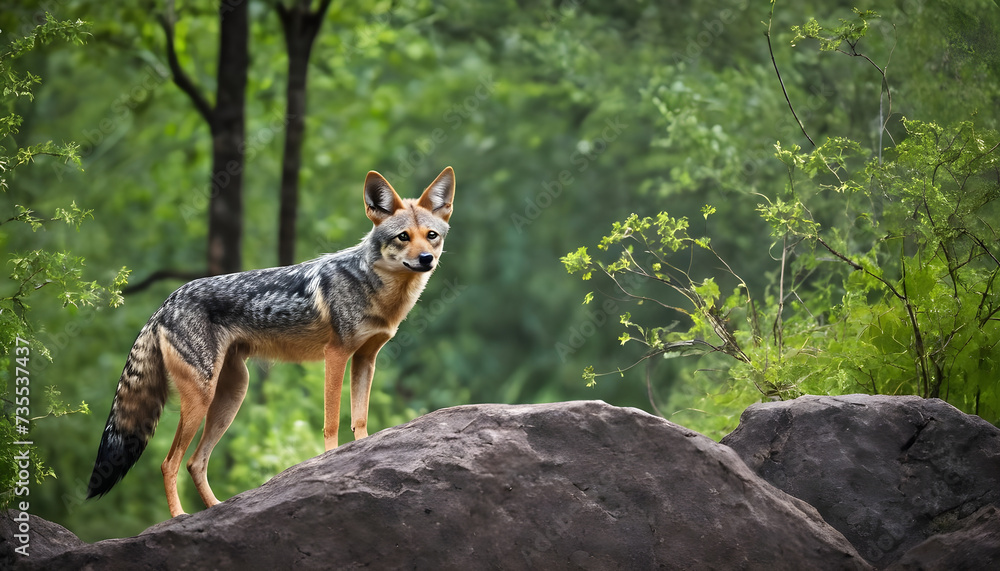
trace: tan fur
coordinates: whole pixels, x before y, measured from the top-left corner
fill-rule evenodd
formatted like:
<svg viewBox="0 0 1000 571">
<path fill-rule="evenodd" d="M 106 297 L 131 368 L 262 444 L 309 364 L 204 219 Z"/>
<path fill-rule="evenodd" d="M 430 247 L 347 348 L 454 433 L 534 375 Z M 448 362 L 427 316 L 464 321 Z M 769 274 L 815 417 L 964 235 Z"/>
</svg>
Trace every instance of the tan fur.
<svg viewBox="0 0 1000 571">
<path fill-rule="evenodd" d="M 285 336 L 279 335 L 266 336 L 256 333 L 252 333 L 245 336 L 244 341 L 250 347 L 249 354 L 264 359 L 292 362 L 314 361 L 323 359 L 325 345 L 334 342 L 335 337 L 328 324 L 328 318 L 323 322 L 317 322 L 314 328 L 306 334 L 293 336 L 289 335 Z"/>
</svg>

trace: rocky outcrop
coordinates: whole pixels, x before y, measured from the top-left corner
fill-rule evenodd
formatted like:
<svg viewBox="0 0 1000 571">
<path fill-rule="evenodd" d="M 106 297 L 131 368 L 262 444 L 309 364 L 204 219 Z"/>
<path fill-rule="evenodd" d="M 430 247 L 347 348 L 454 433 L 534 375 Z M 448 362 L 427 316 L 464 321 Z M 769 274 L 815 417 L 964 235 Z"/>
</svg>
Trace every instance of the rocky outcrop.
<svg viewBox="0 0 1000 571">
<path fill-rule="evenodd" d="M 756 404 L 746 410 L 737 429 L 721 441 L 735 450 L 756 473 L 778 488 L 813 505 L 828 523 L 841 532 L 868 561 L 881 568 L 898 561 L 897 569 L 1000 569 L 1000 525 L 995 506 L 1000 504 L 1000 429 L 977 417 L 964 414 L 942 400 L 907 397 L 852 395 L 833 397 L 808 396 L 791 401 Z"/>
<path fill-rule="evenodd" d="M 869 567 L 844 537 L 821 519 L 815 509 L 760 480 L 732 450 L 684 428 L 637 410 L 613 407 L 598 401 L 518 406 L 490 405 L 466 406 L 437 411 L 291 467 L 257 489 L 239 495 L 211 509 L 158 524 L 139 536 L 74 547 L 52 557 L 18 561 L 27 568 L 52 569 L 226 568 L 253 569 L 405 568 L 428 569 L 821 569 L 859 569 Z"/>
<path fill-rule="evenodd" d="M 887 568 L 893 570 L 1000 569 L 1000 429 L 933 398 L 852 396 L 807 398 L 751 406 L 744 414 L 739 427 L 719 444 L 679 426 L 639 411 L 590 402 L 516 406 L 494 405 L 464 406 L 438 411 L 294 466 L 263 485 L 205 511 L 160 523 L 136 537 L 85 544 L 60 526 L 15 512 L 0 520 L 0 568 L 50 569 L 357 568 L 648 569 L 840 569 Z M 31 557 L 14 553 L 21 527 L 31 528 Z"/>
<path fill-rule="evenodd" d="M 888 567 L 889 571 L 956 570 L 961 569 L 1000 569 L 1000 512 L 995 506 L 991 505 L 960 521 L 952 531 L 935 535 L 907 551 L 903 557 Z"/>
<path fill-rule="evenodd" d="M 13 569 L 26 560 L 25 555 L 30 558 L 47 560 L 69 550 L 79 548 L 88 545 L 70 531 L 57 524 L 21 511 L 11 509 L 0 517 L 0 569 Z"/>
</svg>

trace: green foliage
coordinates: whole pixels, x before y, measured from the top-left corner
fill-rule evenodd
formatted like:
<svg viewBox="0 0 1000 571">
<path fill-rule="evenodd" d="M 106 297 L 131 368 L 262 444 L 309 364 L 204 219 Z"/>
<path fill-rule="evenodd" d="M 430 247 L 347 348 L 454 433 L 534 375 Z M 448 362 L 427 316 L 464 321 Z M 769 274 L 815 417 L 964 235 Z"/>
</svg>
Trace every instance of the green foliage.
<svg viewBox="0 0 1000 571">
<path fill-rule="evenodd" d="M 807 23 L 801 26 L 796 25 L 791 28 L 795 35 L 791 42 L 793 46 L 803 39 L 814 39 L 819 41 L 821 51 L 840 51 L 847 53 L 842 47 L 846 43 L 852 55 L 856 55 L 855 49 L 858 43 L 869 31 L 869 21 L 880 17 L 877 13 L 871 10 L 861 10 L 857 8 L 852 8 L 853 17 L 849 19 L 840 19 L 841 25 L 836 27 L 828 28 L 821 26 L 815 18 L 811 18 Z"/>
<path fill-rule="evenodd" d="M 842 278 L 840 296 L 820 318 L 809 320 L 822 342 L 808 341 L 814 377 L 837 380 L 833 389 L 814 380 L 803 386 L 814 391 L 861 390 L 872 393 L 907 394 L 944 398 L 961 409 L 994 421 L 1000 420 L 1000 400 L 996 399 L 996 380 L 987 371 L 998 358 L 1000 298 L 994 286 L 1000 270 L 994 246 L 1000 237 L 990 220 L 997 220 L 1000 192 L 996 179 L 1000 139 L 995 132 L 977 130 L 970 121 L 947 127 L 918 121 L 905 121 L 907 136 L 883 164 L 872 159 L 850 179 L 837 179 L 833 187 L 843 195 L 847 205 L 840 223 L 823 231 L 781 226 L 784 237 L 833 256 L 823 263 L 814 253 L 795 257 L 790 266 L 792 276 L 821 271 L 831 263 L 850 272 Z M 804 210 L 805 195 L 795 194 L 795 202 Z M 814 153 L 799 154 L 797 161 L 809 161 Z M 815 186 L 823 186 L 817 175 L 810 175 Z M 785 342 L 797 343 L 799 338 L 790 337 Z"/>
<path fill-rule="evenodd" d="M 851 170 L 849 158 L 861 154 L 857 143 L 832 139 L 808 153 L 776 145 L 777 155 L 789 168 L 788 197 L 769 199 L 757 209 L 780 247 L 779 267 L 763 295 L 756 295 L 705 239 L 688 235 L 688 220 L 661 213 L 654 219 L 632 215 L 599 242 L 600 250 L 620 247 L 621 257 L 608 264 L 590 257 L 584 247 L 561 259 L 570 273 L 602 272 L 628 297 L 641 302 L 653 302 L 680 315 L 689 327 L 683 331 L 638 325 L 629 313 L 622 314 L 622 343 L 634 341 L 646 346 L 642 361 L 676 352 L 731 357 L 721 367 L 727 371 L 733 391 L 745 395 L 750 386 L 763 398 L 792 398 L 801 394 L 842 394 L 846 393 L 909 394 L 943 398 L 963 410 L 996 422 L 1000 419 L 1000 403 L 994 369 L 1000 362 L 1000 263 L 996 246 L 1000 239 L 994 222 L 1000 212 L 1000 153 L 997 133 L 977 130 L 970 121 L 945 128 L 932 123 L 906 121 L 908 136 L 882 165 L 875 158 Z M 721 290 L 713 277 L 695 278 L 681 264 L 704 268 L 704 263 L 690 263 L 701 252 L 707 252 L 738 287 L 720 304 Z M 833 191 L 843 197 L 844 213 L 828 226 L 817 221 L 805 203 L 816 194 Z M 669 305 L 662 296 L 637 293 L 648 280 L 682 295 L 683 305 Z M 722 391 L 716 398 L 741 407 L 746 402 Z M 598 375 L 588 366 L 583 375 L 591 385 Z"/>
<path fill-rule="evenodd" d="M 23 488 L 28 483 L 18 476 L 20 463 L 13 460 L 18 454 L 28 453 L 32 481 L 37 484 L 55 473 L 43 460 L 35 446 L 13 445 L 18 441 L 27 441 L 38 420 L 79 412 L 86 414 L 90 410 L 85 402 L 72 407 L 61 399 L 61 391 L 53 385 L 46 386 L 42 392 L 37 372 L 44 360 L 52 361 L 49 349 L 34 339 L 34 330 L 29 312 L 36 293 L 43 289 L 63 307 L 79 308 L 94 305 L 104 298 L 114 307 L 123 302 L 120 292 L 128 272 L 122 267 L 107 288 L 83 279 L 83 259 L 68 252 L 36 249 L 26 252 L 13 252 L 6 256 L 10 277 L 0 282 L 0 392 L 4 395 L 0 427 L 0 506 L 4 507 L 15 498 L 15 488 Z M 75 144 L 58 146 L 48 143 L 21 147 L 12 139 L 23 119 L 13 112 L 13 99 L 20 97 L 32 98 L 31 88 L 41 80 L 30 72 L 19 73 L 12 63 L 40 45 L 57 39 L 80 42 L 84 35 L 82 22 L 60 22 L 46 14 L 46 20 L 25 37 L 13 40 L 0 57 L 0 87 L 3 93 L 3 104 L 10 113 L 0 121 L 0 191 L 8 191 L 7 177 L 15 167 L 31 162 L 38 154 L 52 155 L 80 164 Z M 47 222 L 64 222 L 78 230 L 85 219 L 92 216 L 91 210 L 82 210 L 73 201 L 68 209 L 57 207 L 53 216 L 47 220 L 40 218 L 29 208 L 19 204 L 14 205 L 15 215 L 0 222 L 0 243 L 8 243 L 12 236 L 26 229 L 35 232 L 45 229 Z M 46 414 L 32 416 L 32 409 L 42 402 L 44 393 Z M 7 390 L 10 385 L 14 388 L 9 398 Z"/>
<path fill-rule="evenodd" d="M 75 143 L 56 144 L 50 141 L 22 147 L 8 144 L 13 135 L 17 134 L 23 120 L 14 110 L 15 101 L 19 98 L 33 99 L 33 90 L 42 79 L 29 71 L 19 71 L 16 67 L 16 62 L 37 47 L 58 40 L 82 44 L 86 34 L 86 24 L 81 21 L 59 21 L 46 12 L 45 22 L 37 26 L 26 36 L 13 39 L 4 51 L 0 52 L 0 91 L 2 95 L 2 108 L 0 118 L 0 192 L 7 190 L 7 179 L 15 168 L 33 161 L 36 156 L 49 155 L 80 166 L 79 147 Z"/>
<path fill-rule="evenodd" d="M 779 264 L 758 295 L 710 245 L 709 239 L 690 237 L 688 221 L 662 212 L 654 219 L 631 216 L 599 241 L 599 249 L 620 246 L 621 257 L 610 263 L 588 257 L 585 247 L 561 259 L 570 273 L 604 273 L 629 299 L 661 305 L 682 319 L 687 330 L 639 325 L 625 312 L 621 342 L 638 341 L 646 351 L 633 365 L 658 357 L 696 350 L 706 368 L 726 374 L 697 404 L 723 418 L 722 429 L 732 430 L 734 416 L 751 400 L 766 398 L 788 399 L 803 394 L 908 394 L 943 398 L 962 410 L 1000 422 L 1000 391 L 993 371 L 1000 360 L 1000 259 L 1000 226 L 1000 136 L 966 121 L 944 127 L 932 122 L 904 120 L 905 139 L 882 155 L 869 160 L 861 142 L 834 136 L 806 153 L 797 145 L 775 145 L 775 156 L 787 167 L 786 192 L 770 197 L 762 194 L 756 210 L 772 231 L 771 258 Z M 838 50 L 842 41 L 853 51 L 876 14 L 855 9 L 856 19 L 826 31 L 814 21 L 794 29 L 797 38 L 819 38 L 823 50 Z M 736 283 L 732 294 L 720 305 L 720 289 L 713 276 L 697 278 L 686 268 L 706 268 L 698 256 L 707 252 L 720 277 Z M 667 288 L 667 293 L 639 294 L 645 280 Z M 598 375 L 590 365 L 583 373 L 590 386 Z M 676 306 L 663 301 L 678 292 L 685 303 Z M 702 209 L 706 221 L 714 208 Z"/>
<path fill-rule="evenodd" d="M 649 302 L 684 316 L 690 327 L 685 331 L 673 331 L 674 327 L 644 327 L 634 322 L 630 312 L 622 313 L 620 321 L 626 330 L 619 339 L 622 344 L 633 341 L 645 346 L 646 352 L 640 361 L 676 352 L 688 352 L 700 345 L 704 351 L 720 352 L 740 360 L 746 359 L 729 331 L 727 311 L 732 308 L 719 305 L 720 288 L 712 276 L 699 280 L 673 260 L 679 252 L 690 259 L 702 251 L 724 265 L 724 261 L 712 247 L 708 239 L 689 235 L 687 217 L 675 218 L 662 211 L 655 219 L 632 214 L 623 222 L 615 222 L 611 234 L 602 238 L 598 246 L 601 250 L 620 250 L 620 256 L 610 264 L 591 258 L 584 246 L 560 259 L 569 273 L 580 273 L 586 276 L 599 272 L 611 279 L 627 297 L 639 303 Z M 664 296 L 648 295 L 649 285 L 661 287 L 681 297 L 685 303 L 677 304 L 664 301 Z M 584 375 L 591 385 L 596 378 L 591 368 Z M 729 272 L 745 290 L 746 284 L 737 274 Z"/>
<path fill-rule="evenodd" d="M 603 272 L 629 298 L 658 304 L 681 315 L 689 326 L 686 332 L 638 325 L 625 312 L 621 342 L 637 341 L 647 348 L 642 360 L 699 347 L 701 355 L 720 354 L 733 358 L 725 365 L 733 387 L 743 390 L 751 386 L 765 398 L 789 398 L 804 394 L 840 394 L 855 392 L 941 397 L 961 409 L 995 422 L 1000 421 L 1000 403 L 994 369 L 1000 361 L 999 229 L 994 226 L 1000 211 L 1000 137 L 994 132 L 977 130 L 970 121 L 949 127 L 906 120 L 907 137 L 883 164 L 873 158 L 859 168 L 849 169 L 850 157 L 861 154 L 858 144 L 832 138 L 809 153 L 776 145 L 776 156 L 789 167 L 788 197 L 769 199 L 757 209 L 781 247 L 778 270 L 763 296 L 752 296 L 747 285 L 704 239 L 689 236 L 687 220 L 660 213 L 656 219 L 631 216 L 600 241 L 599 249 L 620 246 L 621 256 L 609 265 L 588 256 L 584 247 L 562 258 L 569 273 Z M 698 251 L 707 251 L 739 285 L 720 306 L 720 288 L 711 276 L 698 280 L 679 265 L 694 258 Z M 844 212 L 828 226 L 817 221 L 805 203 L 816 194 L 832 191 L 843 196 Z M 635 293 L 641 281 L 654 281 L 682 295 L 685 305 L 666 305 L 659 297 Z M 583 376 L 592 384 L 596 374 L 588 367 Z M 759 324 L 770 324 L 770 333 L 763 333 Z"/>
</svg>

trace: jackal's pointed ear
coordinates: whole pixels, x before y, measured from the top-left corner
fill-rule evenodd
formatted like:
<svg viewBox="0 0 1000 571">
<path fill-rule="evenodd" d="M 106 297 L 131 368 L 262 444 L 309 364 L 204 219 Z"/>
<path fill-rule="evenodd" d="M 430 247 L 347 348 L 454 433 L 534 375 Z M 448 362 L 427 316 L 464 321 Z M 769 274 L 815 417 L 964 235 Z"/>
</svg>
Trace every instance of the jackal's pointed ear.
<svg viewBox="0 0 1000 571">
<path fill-rule="evenodd" d="M 377 171 L 370 171 L 366 178 L 364 188 L 364 199 L 368 218 L 377 225 L 393 214 L 397 210 L 403 207 L 403 202 L 389 183 Z"/>
<path fill-rule="evenodd" d="M 447 222 L 451 216 L 452 210 L 452 205 L 455 189 L 455 176 L 452 167 L 448 165 L 425 190 L 419 199 L 418 204 L 422 207 L 431 211 L 437 216 Z"/>
</svg>

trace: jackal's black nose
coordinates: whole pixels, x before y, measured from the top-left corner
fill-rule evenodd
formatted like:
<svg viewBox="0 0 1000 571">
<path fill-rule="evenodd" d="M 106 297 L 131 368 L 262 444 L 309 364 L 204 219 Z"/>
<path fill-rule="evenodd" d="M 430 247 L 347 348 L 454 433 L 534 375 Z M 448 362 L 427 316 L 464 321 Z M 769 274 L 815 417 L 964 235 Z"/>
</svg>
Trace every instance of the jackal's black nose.
<svg viewBox="0 0 1000 571">
<path fill-rule="evenodd" d="M 433 254 L 424 252 L 418 256 L 418 260 L 421 266 L 428 267 L 433 263 L 434 259 Z"/>
</svg>

